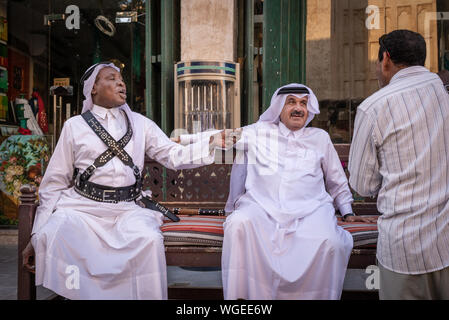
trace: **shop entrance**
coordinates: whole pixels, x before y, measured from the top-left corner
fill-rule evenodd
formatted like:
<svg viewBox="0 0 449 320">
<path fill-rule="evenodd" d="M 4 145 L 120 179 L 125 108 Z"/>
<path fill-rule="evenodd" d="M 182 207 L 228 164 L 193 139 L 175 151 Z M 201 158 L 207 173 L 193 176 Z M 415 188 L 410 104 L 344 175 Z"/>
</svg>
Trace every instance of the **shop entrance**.
<svg viewBox="0 0 449 320">
<path fill-rule="evenodd" d="M 33 91 L 37 91 L 42 98 L 48 114 L 50 133 L 57 133 L 66 119 L 81 112 L 83 97 L 79 82 L 82 75 L 89 66 L 100 61 L 112 61 L 121 68 L 128 92 L 128 103 L 134 111 L 145 113 L 145 0 L 112 1 L 72 0 L 13 0 L 8 2 L 8 8 L 10 35 L 8 43 L 9 71 L 11 78 L 8 95 L 10 101 L 22 94 L 28 100 Z M 49 89 L 62 84 L 71 86 L 67 96 L 55 100 Z"/>
</svg>

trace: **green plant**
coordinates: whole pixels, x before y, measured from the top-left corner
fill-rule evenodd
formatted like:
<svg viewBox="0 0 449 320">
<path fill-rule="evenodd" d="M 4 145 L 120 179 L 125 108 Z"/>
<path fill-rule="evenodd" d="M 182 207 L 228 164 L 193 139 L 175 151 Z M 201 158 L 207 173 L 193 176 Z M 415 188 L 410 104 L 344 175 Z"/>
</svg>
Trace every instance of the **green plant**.
<svg viewBox="0 0 449 320">
<path fill-rule="evenodd" d="M 49 147 L 47 142 L 44 137 L 36 136 L 18 136 L 13 139 L 8 139 L 0 146 L 0 176 L 2 184 L 2 190 L 8 194 L 16 198 L 20 197 L 20 187 L 24 184 L 30 184 L 39 187 L 40 183 L 42 179 L 45 167 L 49 159 Z"/>
<path fill-rule="evenodd" d="M 18 225 L 18 219 L 11 219 L 7 217 L 0 215 L 0 225 Z"/>
</svg>

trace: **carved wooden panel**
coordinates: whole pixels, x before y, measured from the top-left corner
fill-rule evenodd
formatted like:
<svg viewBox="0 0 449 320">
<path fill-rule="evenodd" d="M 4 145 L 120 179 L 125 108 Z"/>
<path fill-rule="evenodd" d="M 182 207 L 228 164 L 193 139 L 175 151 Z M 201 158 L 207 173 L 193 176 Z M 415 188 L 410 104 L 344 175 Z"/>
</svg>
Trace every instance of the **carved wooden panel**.
<svg viewBox="0 0 449 320">
<path fill-rule="evenodd" d="M 156 162 L 149 159 L 145 159 L 145 165 L 143 171 L 143 190 L 152 190 L 152 197 L 157 201 L 163 201 L 163 170 L 164 170 L 163 166 Z"/>
<path fill-rule="evenodd" d="M 150 189 L 155 200 L 166 203 L 173 207 L 178 204 L 184 207 L 206 208 L 210 207 L 219 208 L 223 208 L 226 202 L 228 196 L 230 175 L 232 165 L 226 164 L 214 164 L 194 169 L 177 170 L 177 171 L 165 169 L 166 175 L 164 178 L 164 168 L 158 163 L 148 159 L 145 163 L 144 174 L 144 190 Z M 165 187 L 165 197 L 164 194 L 164 185 Z"/>
<path fill-rule="evenodd" d="M 219 164 L 215 164 L 195 169 L 176 171 L 167 170 L 167 191 L 166 202 L 176 202 L 180 201 L 185 202 L 212 202 L 225 203 L 229 192 L 229 184 L 231 165 Z"/>
</svg>

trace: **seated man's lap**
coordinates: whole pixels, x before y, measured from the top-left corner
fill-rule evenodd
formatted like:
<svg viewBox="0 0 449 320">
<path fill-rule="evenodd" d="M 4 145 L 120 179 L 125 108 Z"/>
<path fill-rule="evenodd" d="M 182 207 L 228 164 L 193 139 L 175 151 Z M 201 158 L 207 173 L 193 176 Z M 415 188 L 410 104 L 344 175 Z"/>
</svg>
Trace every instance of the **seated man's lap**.
<svg viewBox="0 0 449 320">
<path fill-rule="evenodd" d="M 101 242 L 103 246 L 110 246 L 117 249 L 126 248 L 127 242 L 139 240 L 143 243 L 152 242 L 156 242 L 158 246 L 163 247 L 163 238 L 160 228 L 162 220 L 159 214 L 143 208 L 137 207 L 136 210 L 121 213 L 114 217 L 101 217 L 69 209 L 59 209 L 54 212 L 46 224 L 36 235 L 33 240 L 37 246 L 42 245 L 47 246 L 64 246 L 64 243 L 57 244 L 63 240 L 69 245 L 74 243 L 78 243 L 80 248 L 86 247 L 87 244 L 94 245 Z M 119 243 L 119 239 L 123 239 L 123 243 Z"/>
<path fill-rule="evenodd" d="M 296 229 L 294 232 L 296 241 L 302 240 L 307 242 L 311 241 L 315 241 L 326 243 L 330 249 L 341 249 L 345 251 L 350 247 L 352 248 L 352 237 L 349 233 L 338 226 L 334 208 L 331 206 L 321 208 L 315 212 L 303 218 L 299 218 L 296 222 L 291 224 L 288 228 Z M 264 238 L 270 237 L 276 232 L 278 232 L 279 227 L 275 221 L 260 207 L 254 203 L 244 202 L 232 214 L 228 216 L 224 224 L 225 241 L 241 241 L 244 239 L 251 239 L 251 237 L 238 237 L 239 232 L 244 233 L 254 231 L 253 233 L 258 235 L 261 241 L 265 242 Z M 290 233 L 291 238 L 291 230 L 286 233 Z"/>
<path fill-rule="evenodd" d="M 118 226 L 119 230 L 123 230 L 125 232 L 133 234 L 134 233 L 142 233 L 142 234 L 154 237 L 160 237 L 162 240 L 162 234 L 160 230 L 160 226 L 162 225 L 162 214 L 146 209 L 142 208 L 138 208 L 130 212 L 125 213 L 118 221 L 119 225 Z"/>
</svg>

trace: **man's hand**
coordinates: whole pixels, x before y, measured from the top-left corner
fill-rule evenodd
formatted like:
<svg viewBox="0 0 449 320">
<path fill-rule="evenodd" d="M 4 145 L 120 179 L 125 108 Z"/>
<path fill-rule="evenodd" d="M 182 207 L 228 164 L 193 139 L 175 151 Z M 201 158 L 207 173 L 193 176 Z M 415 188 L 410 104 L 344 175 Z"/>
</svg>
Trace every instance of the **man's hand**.
<svg viewBox="0 0 449 320">
<path fill-rule="evenodd" d="M 34 249 L 31 243 L 31 241 L 30 240 L 22 253 L 22 266 L 29 269 L 33 269 L 33 265 L 34 261 L 35 253 Z"/>
<path fill-rule="evenodd" d="M 217 133 L 210 138 L 210 149 L 219 148 L 228 149 L 232 147 L 241 137 L 242 129 L 240 128 L 238 129 L 227 129 Z"/>
<path fill-rule="evenodd" d="M 359 216 L 349 216 L 345 218 L 345 222 L 360 222 L 369 223 L 373 223 L 377 222 L 378 216 L 363 216 L 365 217 Z"/>
<path fill-rule="evenodd" d="M 174 137 L 169 139 L 174 142 L 179 144 L 181 141 L 180 137 L 175 137 L 177 138 Z"/>
</svg>

